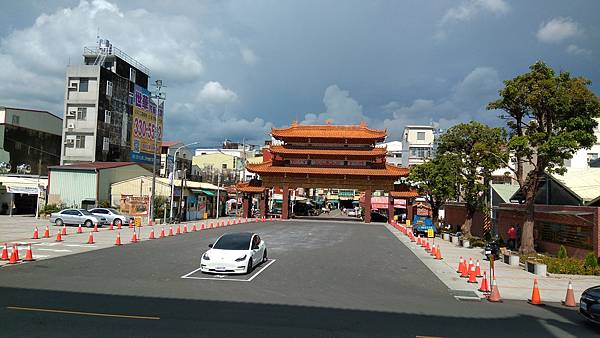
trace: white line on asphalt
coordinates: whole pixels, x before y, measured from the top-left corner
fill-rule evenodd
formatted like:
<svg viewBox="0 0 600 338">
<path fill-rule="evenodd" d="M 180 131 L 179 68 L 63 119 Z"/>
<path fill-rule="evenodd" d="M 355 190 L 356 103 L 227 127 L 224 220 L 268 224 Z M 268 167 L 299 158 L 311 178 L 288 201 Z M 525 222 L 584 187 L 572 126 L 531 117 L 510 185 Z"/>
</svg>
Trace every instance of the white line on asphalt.
<svg viewBox="0 0 600 338">
<path fill-rule="evenodd" d="M 200 268 L 199 268 L 183 276 L 181 276 L 182 279 L 186 279 L 209 280 L 229 281 L 246 282 L 250 282 L 266 269 L 268 267 L 276 261 L 276 259 L 272 259 L 274 260 L 269 260 L 267 264 L 254 274 L 251 278 L 247 279 L 236 279 L 230 278 L 216 277 L 194 277 L 190 276 L 192 275 L 198 271 L 202 269 Z"/>
<path fill-rule="evenodd" d="M 41 251 L 59 252 L 72 252 L 72 250 L 64 249 L 51 249 L 39 248 L 36 250 Z"/>
<path fill-rule="evenodd" d="M 92 248 L 96 247 L 95 245 L 91 244 L 65 244 L 65 246 L 70 247 L 79 247 Z"/>
</svg>

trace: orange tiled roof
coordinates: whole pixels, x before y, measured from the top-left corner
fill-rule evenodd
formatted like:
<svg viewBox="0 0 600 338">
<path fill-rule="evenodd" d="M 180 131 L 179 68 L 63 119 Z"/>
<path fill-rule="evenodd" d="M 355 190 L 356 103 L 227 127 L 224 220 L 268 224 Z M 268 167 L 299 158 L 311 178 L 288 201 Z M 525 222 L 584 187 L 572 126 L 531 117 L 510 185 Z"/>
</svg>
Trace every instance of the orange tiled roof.
<svg viewBox="0 0 600 338">
<path fill-rule="evenodd" d="M 297 123 L 293 123 L 289 128 L 272 128 L 271 135 L 276 138 L 291 138 L 295 137 L 304 138 L 334 138 L 338 139 L 342 138 L 357 139 L 385 139 L 387 132 L 386 130 L 369 129 L 366 124 L 362 123 L 359 125 L 302 125 Z"/>
<path fill-rule="evenodd" d="M 345 167 L 341 168 L 333 168 L 311 167 L 308 166 L 300 167 L 272 166 L 272 161 L 268 161 L 258 164 L 246 163 L 246 169 L 251 172 L 260 174 L 269 173 L 274 173 L 307 174 L 341 175 L 368 176 L 372 176 L 401 177 L 409 175 L 409 169 L 388 165 L 384 169 L 361 168 L 349 168 Z"/>
<path fill-rule="evenodd" d="M 239 192 L 254 193 L 260 193 L 264 192 L 265 188 L 261 186 L 250 184 L 254 182 L 238 182 L 235 187 Z"/>
<path fill-rule="evenodd" d="M 410 191 L 392 191 L 389 193 L 392 197 L 397 198 L 412 198 L 420 196 L 419 194 L 416 190 L 412 190 Z"/>
<path fill-rule="evenodd" d="M 354 150 L 350 148 L 346 149 L 307 149 L 289 148 L 279 145 L 270 145 L 270 151 L 274 153 L 283 154 L 296 154 L 319 155 L 358 156 L 370 156 L 385 155 L 387 152 L 386 148 L 380 147 L 376 147 L 372 149 L 366 150 L 362 149 Z"/>
</svg>

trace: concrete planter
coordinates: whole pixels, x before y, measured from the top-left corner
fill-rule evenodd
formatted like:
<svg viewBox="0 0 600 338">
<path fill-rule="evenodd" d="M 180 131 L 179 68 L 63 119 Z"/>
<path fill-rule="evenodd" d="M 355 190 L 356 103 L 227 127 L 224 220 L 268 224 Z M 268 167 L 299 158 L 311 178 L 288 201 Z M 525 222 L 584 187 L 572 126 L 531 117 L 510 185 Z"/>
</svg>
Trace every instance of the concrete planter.
<svg viewBox="0 0 600 338">
<path fill-rule="evenodd" d="M 443 240 L 448 241 L 450 241 L 450 234 L 448 233 L 443 233 L 442 236 Z"/>
<path fill-rule="evenodd" d="M 462 247 L 469 248 L 470 246 L 470 240 L 466 239 L 462 239 L 461 242 Z"/>
<path fill-rule="evenodd" d="M 512 266 L 516 266 L 517 268 L 520 264 L 519 257 L 518 255 L 513 255 L 509 253 L 504 253 L 503 256 L 503 262 Z"/>
<path fill-rule="evenodd" d="M 547 276 L 547 268 L 546 264 L 530 261 L 526 261 L 525 266 L 526 271 L 527 271 L 536 275 L 541 276 Z"/>
<path fill-rule="evenodd" d="M 455 245 L 459 246 L 459 238 L 460 237 L 456 236 L 453 235 L 449 237 L 451 237 L 451 242 Z"/>
</svg>

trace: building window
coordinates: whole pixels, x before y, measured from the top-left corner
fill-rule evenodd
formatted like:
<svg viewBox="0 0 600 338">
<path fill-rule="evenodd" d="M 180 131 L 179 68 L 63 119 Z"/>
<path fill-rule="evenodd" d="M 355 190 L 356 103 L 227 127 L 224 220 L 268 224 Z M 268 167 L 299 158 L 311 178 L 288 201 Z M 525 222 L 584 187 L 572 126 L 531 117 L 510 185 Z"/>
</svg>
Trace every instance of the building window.
<svg viewBox="0 0 600 338">
<path fill-rule="evenodd" d="M 599 159 L 598 158 L 598 153 L 587 153 L 587 159 L 588 165 L 591 161 Z"/>
<path fill-rule="evenodd" d="M 429 158 L 430 154 L 430 148 L 424 147 L 412 147 L 414 148 L 410 148 L 410 153 L 411 157 L 424 158 Z"/>
<path fill-rule="evenodd" d="M 76 138 L 75 144 L 75 148 L 85 148 L 85 136 L 83 135 L 77 135 Z"/>
<path fill-rule="evenodd" d="M 425 139 L 425 132 L 417 132 L 417 140 L 422 141 L 426 140 Z"/>
<path fill-rule="evenodd" d="M 82 121 L 86 120 L 87 114 L 87 108 L 85 107 L 80 107 L 78 108 L 77 109 L 77 120 L 82 120 Z"/>
<path fill-rule="evenodd" d="M 222 164 L 222 169 L 227 169 L 227 164 Z"/>
<path fill-rule="evenodd" d="M 12 118 L 12 124 L 15 125 L 19 125 L 20 123 L 20 117 L 17 115 L 13 115 Z"/>
<path fill-rule="evenodd" d="M 105 114 L 104 121 L 105 123 L 110 124 L 111 122 L 111 111 L 107 110 L 105 110 Z"/>
<path fill-rule="evenodd" d="M 82 77 L 79 82 L 79 92 L 88 92 L 89 79 L 83 79 Z"/>
<path fill-rule="evenodd" d="M 103 137 L 103 151 L 107 152 L 109 149 L 109 138 L 107 137 Z"/>
<path fill-rule="evenodd" d="M 111 81 L 107 81 L 106 86 L 106 95 L 111 97 L 112 95 L 113 85 Z"/>
<path fill-rule="evenodd" d="M 132 68 L 130 68 L 130 75 L 129 77 L 130 81 L 135 83 L 136 81 L 136 70 Z"/>
</svg>

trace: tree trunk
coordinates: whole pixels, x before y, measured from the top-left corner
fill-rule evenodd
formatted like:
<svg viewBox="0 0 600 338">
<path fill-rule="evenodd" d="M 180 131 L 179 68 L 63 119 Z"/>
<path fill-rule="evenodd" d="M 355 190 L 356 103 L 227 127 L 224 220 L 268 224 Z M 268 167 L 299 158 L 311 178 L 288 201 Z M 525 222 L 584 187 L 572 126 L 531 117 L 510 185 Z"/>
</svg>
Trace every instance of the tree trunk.
<svg viewBox="0 0 600 338">
<path fill-rule="evenodd" d="M 538 183 L 536 179 L 536 183 L 532 184 L 533 186 L 528 187 L 525 198 L 525 212 L 526 212 L 524 224 L 523 223 L 521 234 L 521 244 L 519 250 L 522 253 L 528 254 L 531 253 L 535 253 L 533 230 L 534 230 L 535 202 L 535 197 L 537 190 Z"/>
<path fill-rule="evenodd" d="M 461 227 L 461 231 L 464 237 L 468 238 L 472 237 L 471 233 L 471 229 L 474 212 L 473 210 L 467 209 L 467 213 L 466 218 L 464 223 Z"/>
</svg>

